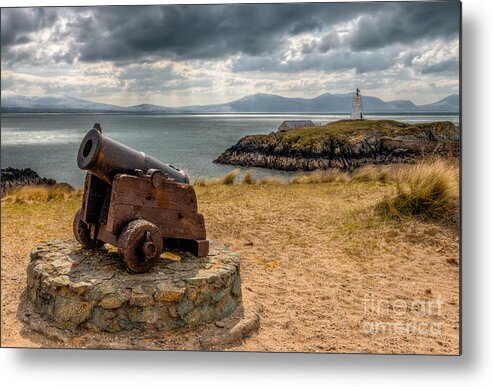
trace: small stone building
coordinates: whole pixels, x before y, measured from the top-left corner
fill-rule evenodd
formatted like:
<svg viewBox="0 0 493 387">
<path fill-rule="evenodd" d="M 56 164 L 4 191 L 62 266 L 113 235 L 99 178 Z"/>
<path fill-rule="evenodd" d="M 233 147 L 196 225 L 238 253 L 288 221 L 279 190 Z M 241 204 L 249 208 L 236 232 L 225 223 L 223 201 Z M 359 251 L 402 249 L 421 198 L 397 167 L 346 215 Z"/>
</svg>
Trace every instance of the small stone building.
<svg viewBox="0 0 493 387">
<path fill-rule="evenodd" d="M 284 132 L 292 129 L 308 127 L 312 127 L 316 126 L 313 121 L 309 120 L 293 120 L 289 121 L 285 121 L 279 126 L 278 131 L 280 132 Z"/>
</svg>

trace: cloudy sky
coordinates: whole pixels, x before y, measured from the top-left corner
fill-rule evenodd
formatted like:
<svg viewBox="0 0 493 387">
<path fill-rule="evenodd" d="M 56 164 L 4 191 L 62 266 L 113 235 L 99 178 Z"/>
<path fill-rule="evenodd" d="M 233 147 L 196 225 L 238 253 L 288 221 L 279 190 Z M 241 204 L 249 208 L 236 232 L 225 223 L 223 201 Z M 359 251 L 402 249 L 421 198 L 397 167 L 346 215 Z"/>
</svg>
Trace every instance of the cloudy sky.
<svg viewBox="0 0 493 387">
<path fill-rule="evenodd" d="M 409 99 L 418 104 L 433 102 L 459 90 L 459 3 L 454 1 L 430 2 L 380 2 L 308 4 L 195 5 L 55 8 L 22 8 L 1 10 L 1 88 L 25 95 L 65 95 L 126 106 L 141 103 L 151 103 L 169 106 L 221 103 L 259 92 L 310 98 L 326 92 L 348 93 L 358 86 L 364 94 L 377 96 L 385 100 Z"/>
</svg>

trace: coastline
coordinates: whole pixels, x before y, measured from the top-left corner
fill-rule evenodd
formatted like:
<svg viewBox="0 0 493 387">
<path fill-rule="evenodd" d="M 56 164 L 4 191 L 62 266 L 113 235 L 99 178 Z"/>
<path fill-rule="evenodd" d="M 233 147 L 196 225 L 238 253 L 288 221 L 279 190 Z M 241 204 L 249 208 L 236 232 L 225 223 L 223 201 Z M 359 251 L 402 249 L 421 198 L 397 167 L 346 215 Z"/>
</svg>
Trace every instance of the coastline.
<svg viewBox="0 0 493 387">
<path fill-rule="evenodd" d="M 337 168 L 343 170 L 351 170 L 369 164 L 413 163 L 420 159 L 432 156 L 445 157 L 459 157 L 459 129 L 452 122 L 446 121 L 412 125 L 390 120 L 361 121 L 341 120 L 319 127 L 311 127 L 294 129 L 283 132 L 274 132 L 268 135 L 253 135 L 244 137 L 214 160 L 214 163 L 236 165 L 247 167 L 259 167 L 287 171 L 310 171 Z"/>
<path fill-rule="evenodd" d="M 1 168 L 1 193 L 4 194 L 16 189 L 27 186 L 37 186 L 62 187 L 72 192 L 74 189 L 69 183 L 60 183 L 51 178 L 42 177 L 35 171 L 30 168 L 19 169 L 10 167 Z"/>
</svg>

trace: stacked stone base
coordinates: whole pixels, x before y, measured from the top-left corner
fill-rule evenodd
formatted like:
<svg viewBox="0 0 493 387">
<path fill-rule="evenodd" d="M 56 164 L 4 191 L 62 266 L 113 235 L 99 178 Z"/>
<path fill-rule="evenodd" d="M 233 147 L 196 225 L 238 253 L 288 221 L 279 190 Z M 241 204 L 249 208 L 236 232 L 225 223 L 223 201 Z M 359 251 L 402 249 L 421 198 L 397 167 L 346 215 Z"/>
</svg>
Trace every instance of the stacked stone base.
<svg viewBox="0 0 493 387">
<path fill-rule="evenodd" d="M 83 250 L 76 241 L 56 241 L 40 246 L 31 253 L 31 260 L 27 272 L 27 297 L 33 309 L 54 327 L 76 331 L 84 330 L 100 332 L 139 331 L 167 331 L 194 327 L 229 317 L 241 302 L 240 256 L 217 244 L 212 243 L 209 256 L 199 259 L 184 252 L 165 253 L 154 268 L 146 274 L 135 274 L 126 272 L 115 249 L 95 251 Z"/>
</svg>

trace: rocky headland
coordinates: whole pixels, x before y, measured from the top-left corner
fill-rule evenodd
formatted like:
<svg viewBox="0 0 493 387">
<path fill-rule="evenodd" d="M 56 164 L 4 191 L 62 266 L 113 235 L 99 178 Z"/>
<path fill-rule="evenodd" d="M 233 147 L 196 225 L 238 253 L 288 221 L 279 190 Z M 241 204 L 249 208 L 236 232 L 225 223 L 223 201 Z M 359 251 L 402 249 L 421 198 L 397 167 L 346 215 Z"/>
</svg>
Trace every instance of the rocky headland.
<svg viewBox="0 0 493 387">
<path fill-rule="evenodd" d="M 344 170 L 351 170 L 366 164 L 383 164 L 412 162 L 429 156 L 458 157 L 459 151 L 460 131 L 452 122 L 446 121 L 427 123 L 408 124 L 390 120 L 341 120 L 322 126 L 294 129 L 283 132 L 277 132 L 266 135 L 251 135 L 241 138 L 238 143 L 223 152 L 214 162 L 218 163 L 292 171 L 298 170 L 309 171 L 320 169 L 338 168 Z"/>
<path fill-rule="evenodd" d="M 24 186 L 37 185 L 45 185 L 49 186 L 60 185 L 65 185 L 71 187 L 65 183 L 57 183 L 57 181 L 53 179 L 39 176 L 35 171 L 29 168 L 20 169 L 8 167 L 1 169 L 1 190 L 2 194 L 10 190 Z"/>
</svg>

